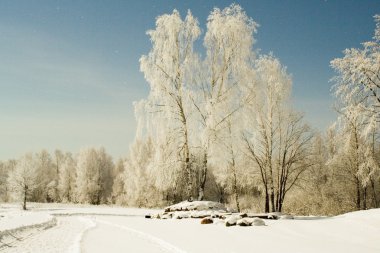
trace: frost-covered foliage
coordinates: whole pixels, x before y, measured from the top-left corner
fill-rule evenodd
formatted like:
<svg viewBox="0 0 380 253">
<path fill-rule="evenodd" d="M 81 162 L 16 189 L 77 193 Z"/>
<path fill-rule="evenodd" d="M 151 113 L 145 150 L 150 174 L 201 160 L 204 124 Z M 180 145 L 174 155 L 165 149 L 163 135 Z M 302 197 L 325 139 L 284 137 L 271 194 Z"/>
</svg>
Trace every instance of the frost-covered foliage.
<svg viewBox="0 0 380 253">
<path fill-rule="evenodd" d="M 192 181 L 191 158 L 189 138 L 189 129 L 188 122 L 190 114 L 190 109 L 188 105 L 186 93 L 192 84 L 191 77 L 191 71 L 197 63 L 197 57 L 193 52 L 193 47 L 194 41 L 200 36 L 200 30 L 197 19 L 193 17 L 189 10 L 184 20 L 180 16 L 179 12 L 174 10 L 172 14 L 168 14 L 159 16 L 156 21 L 156 29 L 146 32 L 150 37 L 152 44 L 152 48 L 149 54 L 141 57 L 140 62 L 141 70 L 150 85 L 151 91 L 147 103 L 151 110 L 156 111 L 154 118 L 160 117 L 171 123 L 165 124 L 160 130 L 160 134 L 168 137 L 175 150 L 169 159 L 174 159 L 181 163 L 182 170 L 187 180 L 187 198 L 191 199 Z M 162 138 L 151 136 L 156 140 L 162 141 Z"/>
<path fill-rule="evenodd" d="M 80 151 L 77 160 L 77 164 L 76 171 L 77 169 L 76 186 L 76 193 L 77 201 L 84 203 L 97 204 L 106 203 L 111 195 L 113 179 L 112 176 L 113 167 L 114 165 L 111 157 L 106 153 L 104 148 L 97 149 L 93 148 L 87 148 Z"/>
<path fill-rule="evenodd" d="M 74 201 L 75 197 L 76 169 L 76 162 L 72 155 L 68 152 L 65 156 L 60 158 L 59 173 L 59 180 L 58 187 L 60 200 L 63 202 L 70 202 Z"/>
<path fill-rule="evenodd" d="M 125 172 L 124 161 L 123 159 L 119 159 L 114 168 L 113 177 L 112 196 L 112 203 L 119 204 L 117 205 L 124 204 L 125 204 L 124 198 L 125 194 L 124 188 L 125 186 L 125 179 L 124 174 Z"/>
<path fill-rule="evenodd" d="M 160 204 L 155 202 L 161 198 L 157 196 L 159 193 L 156 181 L 160 179 L 154 177 L 150 167 L 152 163 L 154 152 L 154 147 L 151 139 L 147 139 L 146 141 L 136 140 L 132 146 L 129 155 L 124 163 L 125 170 L 123 175 L 124 177 L 124 200 L 128 205 L 141 207 L 142 206 L 156 206 Z"/>
<path fill-rule="evenodd" d="M 17 161 L 15 160 L 9 160 L 4 162 L 0 161 L 0 201 L 8 202 L 11 198 L 12 191 L 9 186 L 7 182 L 9 175 L 12 172 L 16 165 Z"/>
<path fill-rule="evenodd" d="M 284 68 L 277 59 L 272 56 L 262 56 L 256 61 L 257 71 L 257 99 L 246 107 L 247 112 L 244 116 L 245 122 L 247 126 L 244 130 L 244 138 L 247 155 L 252 161 L 257 172 L 260 187 L 265 195 L 265 211 L 281 211 L 287 193 L 296 183 L 305 171 L 310 168 L 311 164 L 310 157 L 310 142 L 313 136 L 308 126 L 303 121 L 303 116 L 290 108 L 289 103 L 289 97 L 291 89 L 291 79 Z"/>
<path fill-rule="evenodd" d="M 106 152 L 104 148 L 86 148 L 76 155 L 58 150 L 54 151 L 52 155 L 45 150 L 35 154 L 29 153 L 16 160 L 10 160 L 6 162 L 0 162 L 0 179 L 7 183 L 1 185 L 1 196 L 3 201 L 17 201 L 22 200 L 26 205 L 26 201 L 39 202 L 66 202 L 100 204 L 112 201 L 111 196 L 114 178 L 117 178 L 112 159 Z"/>
<path fill-rule="evenodd" d="M 23 205 L 23 209 L 26 210 L 26 203 L 32 195 L 33 191 L 39 187 L 40 183 L 40 178 L 38 178 L 37 169 L 38 168 L 36 162 L 33 158 L 33 154 L 27 154 L 20 158 L 17 162 L 16 166 L 10 173 L 8 177 L 8 184 L 10 188 L 15 195 L 15 198 L 22 201 Z"/>
<path fill-rule="evenodd" d="M 380 19 L 377 14 L 375 17 L 376 24 L 375 35 L 372 41 L 364 42 L 362 49 L 353 48 L 344 50 L 344 57 L 335 59 L 331 61 L 331 65 L 338 74 L 333 80 L 335 81 L 334 92 L 337 97 L 341 100 L 343 109 L 358 110 L 368 117 L 369 125 L 371 127 L 380 121 L 380 38 Z"/>
<path fill-rule="evenodd" d="M 205 185 L 209 168 L 213 163 L 212 158 L 215 157 L 211 154 L 221 146 L 228 149 L 228 152 L 233 156 L 225 159 L 225 165 L 231 168 L 236 182 L 236 168 L 234 159 L 236 155 L 234 150 L 233 143 L 230 142 L 231 136 L 230 130 L 237 128 L 232 123 L 236 116 L 242 108 L 244 104 L 253 93 L 249 92 L 244 93 L 244 85 L 252 81 L 253 72 L 250 63 L 253 57 L 253 53 L 252 48 L 254 40 L 253 35 L 256 31 L 258 25 L 250 18 L 246 14 L 239 5 L 233 5 L 222 10 L 216 8 L 211 12 L 207 20 L 207 30 L 204 40 L 204 44 L 206 51 L 206 57 L 201 64 L 202 68 L 195 71 L 198 75 L 196 81 L 197 85 L 190 95 L 198 116 L 197 124 L 195 127 L 201 131 L 201 135 L 194 136 L 203 153 L 203 157 L 200 171 L 201 175 L 201 179 L 198 192 L 198 199 L 203 199 Z M 216 166 L 221 167 L 221 160 L 218 159 Z M 235 184 L 235 192 L 237 205 L 238 205 L 236 188 Z"/>
<path fill-rule="evenodd" d="M 335 169 L 335 175 L 339 175 L 340 179 L 345 179 L 351 187 L 350 195 L 352 204 L 358 209 L 367 209 L 369 200 L 371 206 L 378 207 L 377 187 L 380 169 L 379 158 L 377 152 L 379 145 L 378 139 L 379 135 L 380 111 L 380 36 L 380 19 L 378 15 L 375 16 L 376 25 L 375 34 L 372 41 L 364 42 L 362 50 L 353 48 L 344 50 L 344 57 L 335 59 L 331 63 L 332 68 L 337 72 L 337 76 L 332 80 L 336 83 L 333 87 L 334 95 L 338 98 L 337 109 L 340 115 L 335 126 L 340 137 L 340 144 L 330 162 Z"/>
</svg>

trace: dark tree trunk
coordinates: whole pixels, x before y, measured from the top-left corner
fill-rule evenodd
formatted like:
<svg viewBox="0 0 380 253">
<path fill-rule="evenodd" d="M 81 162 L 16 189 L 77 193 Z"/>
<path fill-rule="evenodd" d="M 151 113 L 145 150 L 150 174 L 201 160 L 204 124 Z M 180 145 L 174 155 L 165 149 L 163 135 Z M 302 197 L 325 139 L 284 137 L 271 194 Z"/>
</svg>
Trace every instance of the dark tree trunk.
<svg viewBox="0 0 380 253">
<path fill-rule="evenodd" d="M 240 211 L 239 196 L 237 184 L 237 179 L 236 170 L 234 166 L 233 167 L 234 184 L 234 188 L 235 198 L 237 210 L 239 213 Z"/>
<path fill-rule="evenodd" d="M 271 207 L 272 212 L 273 212 L 277 211 L 275 209 L 275 202 L 274 189 L 271 189 L 270 199 L 271 205 L 272 209 Z"/>
<path fill-rule="evenodd" d="M 206 182 L 207 178 L 207 169 L 208 164 L 207 157 L 207 151 L 205 151 L 203 161 L 203 168 L 202 172 L 200 185 L 199 189 L 198 200 L 200 200 L 200 201 L 204 199 L 204 195 Z"/>
<path fill-rule="evenodd" d="M 269 196 L 268 191 L 266 186 L 265 188 L 265 213 L 268 213 L 270 211 L 269 204 Z"/>
<path fill-rule="evenodd" d="M 360 210 L 361 206 L 360 185 L 360 183 L 357 177 L 356 180 L 356 206 L 357 210 Z"/>
<path fill-rule="evenodd" d="M 376 192 L 375 183 L 373 179 L 371 179 L 371 185 L 373 193 L 373 207 L 378 208 L 378 204 Z"/>
<path fill-rule="evenodd" d="M 28 190 L 28 186 L 25 185 L 24 188 L 24 193 L 23 206 L 23 210 L 24 210 L 28 209 L 26 207 L 26 203 Z"/>
</svg>

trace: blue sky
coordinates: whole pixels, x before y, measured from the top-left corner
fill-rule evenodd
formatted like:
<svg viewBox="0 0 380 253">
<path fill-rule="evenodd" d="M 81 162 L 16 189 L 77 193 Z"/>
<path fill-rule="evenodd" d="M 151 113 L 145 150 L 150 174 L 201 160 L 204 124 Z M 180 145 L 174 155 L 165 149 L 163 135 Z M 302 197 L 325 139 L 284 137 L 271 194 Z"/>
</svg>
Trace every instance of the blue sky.
<svg viewBox="0 0 380 253">
<path fill-rule="evenodd" d="M 52 152 L 56 148 L 78 153 L 81 147 L 92 146 L 103 146 L 116 158 L 127 154 L 129 146 L 133 140 L 136 124 L 134 119 L 132 102 L 148 96 L 148 86 L 139 70 L 139 58 L 150 50 L 150 42 L 145 30 L 154 28 L 155 16 L 177 9 L 184 15 L 189 8 L 198 19 L 204 32 L 208 13 L 216 6 L 222 8 L 230 5 L 232 1 L 160 1 L 156 0 L 146 1 L 77 1 L 1 0 L 0 5 L 0 159 L 16 158 L 28 151 L 38 151 L 44 148 Z M 304 112 L 309 123 L 317 129 L 323 130 L 336 118 L 331 108 L 333 101 L 331 96 L 329 79 L 334 75 L 329 66 L 329 61 L 342 55 L 342 50 L 351 47 L 360 47 L 360 43 L 372 38 L 374 28 L 373 15 L 380 12 L 380 4 L 378 0 L 305 1 L 299 0 L 288 1 L 250 0 L 235 2 L 241 5 L 250 17 L 260 24 L 255 47 L 264 53 L 273 52 L 293 75 L 293 97 L 296 108 Z"/>
</svg>

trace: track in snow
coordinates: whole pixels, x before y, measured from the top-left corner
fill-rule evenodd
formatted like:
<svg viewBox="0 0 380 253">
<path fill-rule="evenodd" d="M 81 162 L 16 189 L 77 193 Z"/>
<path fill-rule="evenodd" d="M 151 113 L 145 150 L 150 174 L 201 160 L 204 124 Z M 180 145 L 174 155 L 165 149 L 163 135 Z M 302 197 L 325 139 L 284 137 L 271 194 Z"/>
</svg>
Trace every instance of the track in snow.
<svg viewBox="0 0 380 253">
<path fill-rule="evenodd" d="M 164 240 L 141 231 L 125 226 L 100 219 L 98 217 L 93 220 L 97 224 L 96 228 L 87 231 L 82 241 L 82 252 L 86 253 L 89 252 L 93 253 L 98 252 L 148 252 L 146 253 L 155 252 L 180 253 L 186 253 L 185 251 L 175 246 Z"/>
<path fill-rule="evenodd" d="M 95 223 L 90 219 L 79 217 L 57 217 L 58 223 L 55 227 L 37 232 L 29 237 L 14 243 L 12 247 L 4 248 L 1 253 L 49 253 L 81 253 L 80 244 L 84 232 L 89 229 L 95 226 Z"/>
</svg>

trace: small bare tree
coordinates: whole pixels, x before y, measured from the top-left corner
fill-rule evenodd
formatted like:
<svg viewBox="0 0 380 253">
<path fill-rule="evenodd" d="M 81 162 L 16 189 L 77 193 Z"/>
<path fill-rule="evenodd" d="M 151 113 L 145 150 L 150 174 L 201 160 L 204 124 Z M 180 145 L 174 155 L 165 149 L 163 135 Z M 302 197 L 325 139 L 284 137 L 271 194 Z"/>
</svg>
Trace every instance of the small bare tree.
<svg viewBox="0 0 380 253">
<path fill-rule="evenodd" d="M 28 199 L 31 195 L 33 191 L 38 187 L 38 180 L 36 170 L 36 164 L 33 158 L 33 154 L 27 154 L 18 160 L 15 169 L 10 172 L 8 179 L 8 183 L 10 187 L 16 195 L 16 197 L 22 199 L 22 207 L 25 211 L 27 208 L 26 204 Z"/>
</svg>

